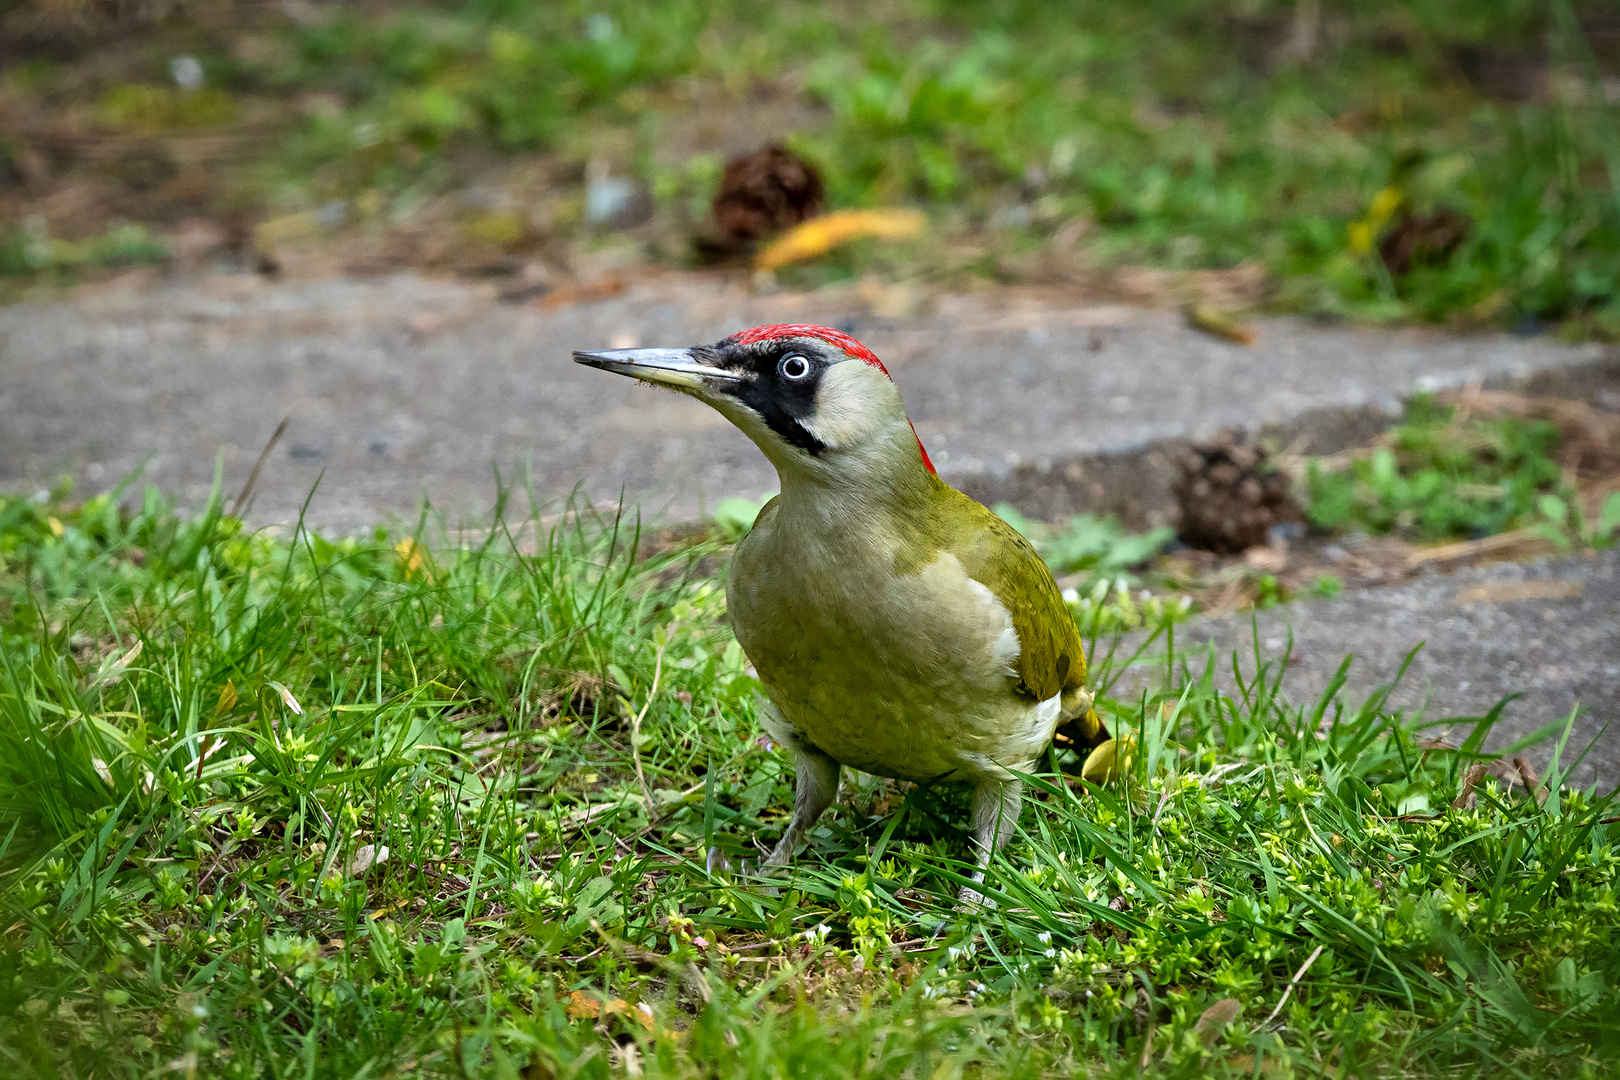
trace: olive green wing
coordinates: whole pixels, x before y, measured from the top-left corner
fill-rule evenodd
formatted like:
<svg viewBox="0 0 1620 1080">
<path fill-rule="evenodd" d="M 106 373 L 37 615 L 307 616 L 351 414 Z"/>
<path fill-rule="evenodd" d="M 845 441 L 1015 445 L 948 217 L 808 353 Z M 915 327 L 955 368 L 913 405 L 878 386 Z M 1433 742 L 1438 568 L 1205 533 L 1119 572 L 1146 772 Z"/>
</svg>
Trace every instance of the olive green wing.
<svg viewBox="0 0 1620 1080">
<path fill-rule="evenodd" d="M 1008 609 L 1021 649 L 1015 665 L 1019 693 L 1043 702 L 1060 693 L 1063 705 L 1057 741 L 1066 748 L 1092 747 L 1107 737 L 1085 691 L 1087 668 L 1085 653 L 1076 625 L 1048 568 L 1028 540 L 1000 518 L 971 498 L 956 492 L 950 516 L 958 520 L 948 534 L 965 540 L 949 547 L 971 577 L 990 589 Z"/>
</svg>

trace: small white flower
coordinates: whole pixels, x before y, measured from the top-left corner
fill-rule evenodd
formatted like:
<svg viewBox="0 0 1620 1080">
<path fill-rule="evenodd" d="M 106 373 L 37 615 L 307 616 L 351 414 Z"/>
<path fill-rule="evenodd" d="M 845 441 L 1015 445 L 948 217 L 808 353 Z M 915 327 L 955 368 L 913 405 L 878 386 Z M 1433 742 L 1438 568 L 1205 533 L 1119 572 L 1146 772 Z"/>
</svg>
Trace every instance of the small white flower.
<svg viewBox="0 0 1620 1080">
<path fill-rule="evenodd" d="M 205 72 L 200 62 L 192 55 L 181 55 L 170 58 L 169 68 L 172 79 L 184 91 L 190 92 L 201 88 L 205 82 Z"/>
</svg>

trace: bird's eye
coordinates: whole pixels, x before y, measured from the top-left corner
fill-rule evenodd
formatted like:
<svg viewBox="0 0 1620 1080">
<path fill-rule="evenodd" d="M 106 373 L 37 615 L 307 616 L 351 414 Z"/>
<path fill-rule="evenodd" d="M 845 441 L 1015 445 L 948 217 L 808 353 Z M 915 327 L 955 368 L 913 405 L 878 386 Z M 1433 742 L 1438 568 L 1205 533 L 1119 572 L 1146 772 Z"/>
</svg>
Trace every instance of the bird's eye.
<svg viewBox="0 0 1620 1080">
<path fill-rule="evenodd" d="M 784 378 L 795 381 L 804 379 L 811 373 L 811 364 L 804 356 L 797 354 L 790 354 L 781 360 L 779 367 L 779 372 Z"/>
</svg>

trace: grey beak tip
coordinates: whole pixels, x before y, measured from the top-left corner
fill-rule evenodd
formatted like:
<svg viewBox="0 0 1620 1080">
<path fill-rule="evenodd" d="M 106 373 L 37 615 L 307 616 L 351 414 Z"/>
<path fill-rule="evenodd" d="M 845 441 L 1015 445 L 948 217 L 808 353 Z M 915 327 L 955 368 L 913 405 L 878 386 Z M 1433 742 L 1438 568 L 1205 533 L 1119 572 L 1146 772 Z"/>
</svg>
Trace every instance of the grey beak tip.
<svg viewBox="0 0 1620 1080">
<path fill-rule="evenodd" d="M 648 380 L 683 385 L 672 381 L 675 376 L 713 381 L 739 381 L 743 376 L 739 373 L 705 365 L 693 359 L 691 350 L 672 348 L 638 348 L 634 349 L 574 350 L 573 355 L 575 362 L 620 374 Z"/>
</svg>

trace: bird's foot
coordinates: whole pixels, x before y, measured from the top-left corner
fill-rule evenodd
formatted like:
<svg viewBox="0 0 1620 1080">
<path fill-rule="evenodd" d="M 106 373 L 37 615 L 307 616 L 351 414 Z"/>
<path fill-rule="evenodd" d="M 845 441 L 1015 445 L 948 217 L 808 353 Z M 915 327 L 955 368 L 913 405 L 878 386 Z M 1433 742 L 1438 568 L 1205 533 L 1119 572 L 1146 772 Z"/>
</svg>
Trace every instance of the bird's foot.
<svg viewBox="0 0 1620 1080">
<path fill-rule="evenodd" d="M 769 876 L 782 864 L 773 864 L 769 859 L 759 865 L 748 859 L 733 860 L 717 847 L 712 847 L 707 851 L 705 863 L 706 871 L 712 875 L 718 873 L 729 877 L 745 879 L 756 879 L 761 876 Z M 763 895 L 772 896 L 778 895 L 779 889 L 772 885 L 762 885 L 755 890 Z"/>
<path fill-rule="evenodd" d="M 708 848 L 705 861 L 705 870 L 711 874 L 720 873 L 732 876 L 747 876 L 756 872 L 756 866 L 751 860 L 739 858 L 734 860 L 716 846 Z"/>
</svg>

